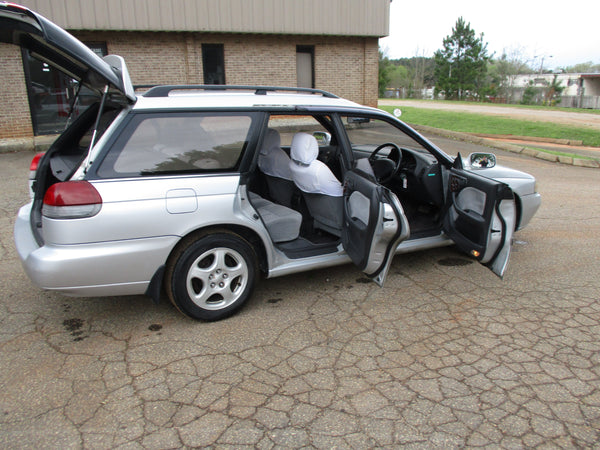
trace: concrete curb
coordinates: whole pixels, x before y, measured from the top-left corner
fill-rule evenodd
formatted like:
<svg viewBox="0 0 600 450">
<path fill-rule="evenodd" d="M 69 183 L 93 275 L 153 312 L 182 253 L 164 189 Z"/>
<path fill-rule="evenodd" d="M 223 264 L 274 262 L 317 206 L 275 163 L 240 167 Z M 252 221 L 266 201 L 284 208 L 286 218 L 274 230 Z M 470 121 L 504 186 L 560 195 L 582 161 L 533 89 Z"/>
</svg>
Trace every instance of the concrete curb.
<svg viewBox="0 0 600 450">
<path fill-rule="evenodd" d="M 589 168 L 600 168 L 600 161 L 588 159 L 557 155 L 524 147 L 519 145 L 495 141 L 496 140 L 486 137 L 480 137 L 465 133 L 444 130 L 422 125 L 417 125 L 411 124 L 411 126 L 421 132 L 428 133 L 440 136 L 487 146 L 493 148 L 510 152 L 521 154 L 543 160 L 563 164 Z"/>
<path fill-rule="evenodd" d="M 38 152 L 46 151 L 56 139 L 59 135 L 50 135 L 48 136 L 39 136 L 31 138 L 22 138 L 0 139 L 0 154 L 4 153 L 21 152 L 23 151 Z"/>
</svg>

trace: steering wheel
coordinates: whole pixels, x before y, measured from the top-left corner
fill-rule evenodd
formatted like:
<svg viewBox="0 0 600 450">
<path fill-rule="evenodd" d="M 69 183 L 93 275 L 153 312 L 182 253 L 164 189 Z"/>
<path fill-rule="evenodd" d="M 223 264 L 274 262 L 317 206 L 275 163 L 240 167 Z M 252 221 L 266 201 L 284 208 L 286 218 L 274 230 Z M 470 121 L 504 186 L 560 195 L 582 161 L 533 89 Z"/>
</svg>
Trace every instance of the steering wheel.
<svg viewBox="0 0 600 450">
<path fill-rule="evenodd" d="M 389 142 L 380 145 L 371 153 L 368 159 L 379 183 L 383 184 L 389 182 L 397 174 L 401 164 L 402 156 L 400 148 L 394 143 Z M 391 149 L 388 155 L 383 159 L 377 158 L 377 154 L 382 150 L 389 147 Z"/>
</svg>

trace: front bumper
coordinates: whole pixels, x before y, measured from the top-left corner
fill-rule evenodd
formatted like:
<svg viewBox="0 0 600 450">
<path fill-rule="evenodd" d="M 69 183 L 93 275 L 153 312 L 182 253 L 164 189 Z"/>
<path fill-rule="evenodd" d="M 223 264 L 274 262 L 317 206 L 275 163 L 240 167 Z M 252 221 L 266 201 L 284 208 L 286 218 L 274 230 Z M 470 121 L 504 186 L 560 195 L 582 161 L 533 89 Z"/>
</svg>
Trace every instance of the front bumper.
<svg viewBox="0 0 600 450">
<path fill-rule="evenodd" d="M 521 215 L 519 223 L 517 230 L 524 228 L 528 224 L 539 208 L 541 204 L 541 195 L 535 191 L 533 194 L 524 195 L 519 197 L 521 205 Z"/>
<path fill-rule="evenodd" d="M 66 245 L 38 245 L 32 233 L 29 220 L 31 204 L 21 207 L 15 222 L 14 231 L 15 244 L 18 254 L 25 271 L 34 284 L 43 289 L 73 296 L 103 296 L 144 294 L 153 276 L 166 259 L 179 238 L 175 236 L 167 236 L 119 241 Z"/>
</svg>

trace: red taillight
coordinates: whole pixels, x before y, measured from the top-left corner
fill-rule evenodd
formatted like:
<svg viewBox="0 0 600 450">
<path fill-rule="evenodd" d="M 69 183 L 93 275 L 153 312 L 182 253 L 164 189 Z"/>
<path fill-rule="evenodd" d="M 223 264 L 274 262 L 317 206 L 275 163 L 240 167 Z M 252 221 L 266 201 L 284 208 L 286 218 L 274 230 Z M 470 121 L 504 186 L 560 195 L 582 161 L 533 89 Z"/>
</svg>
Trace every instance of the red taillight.
<svg viewBox="0 0 600 450">
<path fill-rule="evenodd" d="M 46 192 L 44 198 L 42 211 L 44 216 L 57 219 L 78 218 L 90 217 L 95 215 L 100 211 L 102 204 L 102 199 L 99 193 L 93 185 L 86 181 L 67 181 L 52 185 Z"/>
<path fill-rule="evenodd" d="M 33 158 L 30 164 L 30 179 L 34 179 L 37 170 L 41 159 L 44 155 L 46 153 L 42 152 L 41 153 L 37 153 Z"/>
<path fill-rule="evenodd" d="M 30 171 L 36 171 L 38 167 L 39 163 L 39 162 L 43 156 L 44 156 L 45 152 L 39 152 L 41 153 L 37 153 L 33 158 L 30 164 Z"/>
</svg>

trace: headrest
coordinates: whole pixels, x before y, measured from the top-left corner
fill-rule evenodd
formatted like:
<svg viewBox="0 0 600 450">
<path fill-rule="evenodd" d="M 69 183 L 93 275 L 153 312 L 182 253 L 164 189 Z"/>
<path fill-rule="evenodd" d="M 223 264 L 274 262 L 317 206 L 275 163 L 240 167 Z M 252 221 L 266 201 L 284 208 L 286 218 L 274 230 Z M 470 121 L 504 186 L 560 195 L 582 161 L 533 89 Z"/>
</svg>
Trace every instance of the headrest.
<svg viewBox="0 0 600 450">
<path fill-rule="evenodd" d="M 272 152 L 281 148 L 281 140 L 279 132 L 274 129 L 269 128 L 267 131 L 262 148 L 261 147 L 260 154 L 263 155 L 267 155 Z"/>
<path fill-rule="evenodd" d="M 293 136 L 291 147 L 291 159 L 303 165 L 310 165 L 318 156 L 319 151 L 318 148 L 318 144 L 315 137 L 306 133 L 298 133 Z"/>
</svg>

